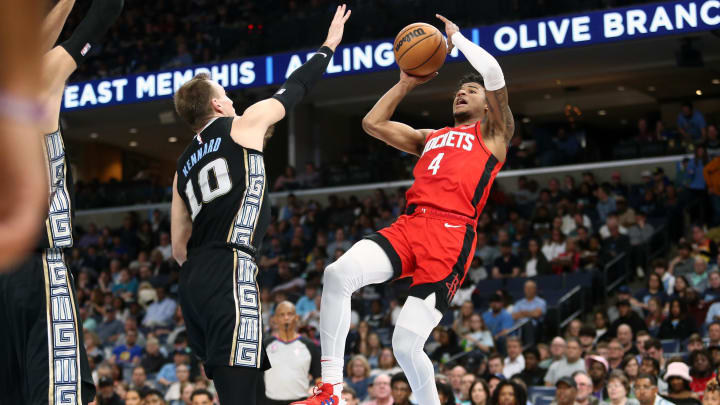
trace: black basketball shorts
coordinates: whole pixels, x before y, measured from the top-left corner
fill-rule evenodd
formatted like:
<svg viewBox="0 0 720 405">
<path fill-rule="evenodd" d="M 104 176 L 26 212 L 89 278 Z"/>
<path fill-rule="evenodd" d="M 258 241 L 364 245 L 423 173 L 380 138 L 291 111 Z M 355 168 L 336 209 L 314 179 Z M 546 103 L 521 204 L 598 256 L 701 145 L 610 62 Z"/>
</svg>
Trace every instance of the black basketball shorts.
<svg viewBox="0 0 720 405">
<path fill-rule="evenodd" d="M 36 405 L 87 404 L 94 399 L 95 390 L 85 350 L 81 323 L 78 318 L 78 309 L 72 275 L 65 265 L 62 249 L 46 249 L 41 253 L 34 253 L 24 262 L 10 272 L 0 274 L 0 378 L 0 405 L 29 404 Z"/>
<path fill-rule="evenodd" d="M 263 336 L 260 296 L 256 279 L 258 268 L 251 256 L 243 252 L 225 247 L 193 249 L 181 269 L 179 289 L 181 309 L 185 320 L 190 347 L 204 363 L 206 373 L 211 379 L 213 367 L 223 366 L 255 368 L 262 371 L 271 367 L 262 346 Z"/>
</svg>

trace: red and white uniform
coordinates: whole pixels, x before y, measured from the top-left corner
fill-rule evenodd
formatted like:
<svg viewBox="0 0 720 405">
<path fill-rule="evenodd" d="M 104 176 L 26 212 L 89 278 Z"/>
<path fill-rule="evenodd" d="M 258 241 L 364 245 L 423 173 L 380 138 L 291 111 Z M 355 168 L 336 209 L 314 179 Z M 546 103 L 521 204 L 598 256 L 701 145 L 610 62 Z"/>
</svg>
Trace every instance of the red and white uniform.
<svg viewBox="0 0 720 405">
<path fill-rule="evenodd" d="M 416 180 L 406 194 L 408 205 L 407 212 L 389 227 L 379 231 L 380 237 L 374 236 L 370 238 L 380 244 L 388 254 L 399 277 L 413 277 L 413 286 L 445 280 L 449 302 L 463 280 L 470 264 L 475 247 L 475 231 L 477 220 L 485 205 L 492 185 L 503 164 L 489 150 L 483 141 L 479 121 L 475 124 L 451 128 L 447 127 L 433 132 L 427 137 L 423 152 L 413 171 Z"/>
</svg>

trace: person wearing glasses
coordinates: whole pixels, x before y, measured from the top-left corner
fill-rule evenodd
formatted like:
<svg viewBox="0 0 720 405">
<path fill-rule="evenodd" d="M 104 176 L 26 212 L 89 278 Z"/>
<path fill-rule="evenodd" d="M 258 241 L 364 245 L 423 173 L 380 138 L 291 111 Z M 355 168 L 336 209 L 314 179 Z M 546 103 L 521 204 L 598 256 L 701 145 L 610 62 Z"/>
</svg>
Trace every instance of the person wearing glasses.
<svg viewBox="0 0 720 405">
<path fill-rule="evenodd" d="M 651 374 L 641 373 L 636 377 L 634 388 L 636 397 L 640 404 L 641 405 L 673 405 L 673 403 L 658 395 L 658 391 L 657 378 Z"/>
</svg>

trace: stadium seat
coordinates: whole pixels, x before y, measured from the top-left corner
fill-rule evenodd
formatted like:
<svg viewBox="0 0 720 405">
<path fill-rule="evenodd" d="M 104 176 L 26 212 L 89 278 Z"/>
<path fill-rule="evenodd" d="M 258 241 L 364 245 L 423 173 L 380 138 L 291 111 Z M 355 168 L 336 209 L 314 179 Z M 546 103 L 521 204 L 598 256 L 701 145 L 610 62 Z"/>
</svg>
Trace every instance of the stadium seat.
<svg viewBox="0 0 720 405">
<path fill-rule="evenodd" d="M 661 340 L 662 347 L 664 353 L 671 353 L 678 352 L 680 348 L 679 347 L 679 343 L 677 340 L 673 339 L 667 339 L 665 340 Z"/>
<path fill-rule="evenodd" d="M 515 296 L 517 295 L 512 293 L 515 291 L 523 292 L 525 282 L 530 278 L 520 277 L 517 278 L 511 278 L 507 279 L 506 288 L 514 297 L 519 298 L 523 295 L 521 293 L 520 296 Z"/>
<path fill-rule="evenodd" d="M 490 279 L 486 279 L 479 282 L 476 288 L 476 292 L 481 295 L 488 295 L 488 296 L 498 290 L 503 288 L 503 280 Z"/>
<path fill-rule="evenodd" d="M 555 397 L 553 396 L 543 396 L 536 398 L 533 402 L 534 405 L 548 405 L 552 403 L 555 399 Z"/>
<path fill-rule="evenodd" d="M 593 273 L 589 271 L 577 271 L 579 272 L 569 273 L 565 274 L 565 288 L 570 289 L 574 288 L 576 286 L 580 286 L 583 288 L 592 287 Z"/>
<path fill-rule="evenodd" d="M 555 289 L 559 287 L 563 286 L 562 276 L 556 275 L 544 275 L 542 276 L 538 276 L 533 278 L 537 285 L 539 291 L 545 291 Z"/>
</svg>

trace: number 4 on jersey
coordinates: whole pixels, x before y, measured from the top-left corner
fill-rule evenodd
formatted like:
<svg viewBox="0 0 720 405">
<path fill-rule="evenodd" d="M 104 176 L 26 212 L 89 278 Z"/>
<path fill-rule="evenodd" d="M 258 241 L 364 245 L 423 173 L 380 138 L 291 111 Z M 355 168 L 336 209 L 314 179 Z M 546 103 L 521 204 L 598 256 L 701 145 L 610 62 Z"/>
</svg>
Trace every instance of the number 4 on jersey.
<svg viewBox="0 0 720 405">
<path fill-rule="evenodd" d="M 444 153 L 439 153 L 431 162 L 429 166 L 428 165 L 428 170 L 432 170 L 434 172 L 431 174 L 435 175 L 440 167 L 440 162 L 442 159 L 444 155 Z"/>
</svg>

